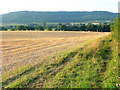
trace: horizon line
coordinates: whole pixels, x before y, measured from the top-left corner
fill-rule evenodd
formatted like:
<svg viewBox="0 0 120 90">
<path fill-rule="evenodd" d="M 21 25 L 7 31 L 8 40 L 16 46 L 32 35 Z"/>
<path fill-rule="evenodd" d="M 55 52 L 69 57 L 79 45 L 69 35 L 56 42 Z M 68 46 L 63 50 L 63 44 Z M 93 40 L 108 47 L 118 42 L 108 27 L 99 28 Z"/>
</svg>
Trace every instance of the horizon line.
<svg viewBox="0 0 120 90">
<path fill-rule="evenodd" d="M 30 10 L 32 11 L 28 10 L 22 10 L 20 11 L 14 11 L 8 12 L 1 14 L 0 15 L 9 14 L 9 13 L 20 12 L 106 12 L 115 13 L 119 13 L 117 12 L 106 11 L 100 10 L 88 11 L 34 11 Z"/>
</svg>

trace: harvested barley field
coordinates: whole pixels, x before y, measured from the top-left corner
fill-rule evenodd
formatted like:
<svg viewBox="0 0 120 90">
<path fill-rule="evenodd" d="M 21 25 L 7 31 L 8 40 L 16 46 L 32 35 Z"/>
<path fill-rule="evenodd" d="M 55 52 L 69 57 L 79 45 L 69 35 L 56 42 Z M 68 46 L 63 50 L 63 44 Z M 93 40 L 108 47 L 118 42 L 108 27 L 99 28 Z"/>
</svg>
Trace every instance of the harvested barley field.
<svg viewBox="0 0 120 90">
<path fill-rule="evenodd" d="M 14 83 L 19 79 L 23 76 L 30 74 L 33 70 L 33 73 L 31 74 L 35 74 L 34 69 L 36 68 L 30 68 L 36 66 L 37 67 L 38 63 L 40 68 L 41 66 L 40 65 L 51 62 L 51 59 L 48 58 L 70 51 L 72 51 L 78 48 L 86 47 L 88 43 L 93 42 L 101 37 L 105 36 L 109 34 L 108 32 L 86 32 L 68 31 L 70 32 L 64 31 L 51 31 L 53 32 L 47 31 L 3 31 L 2 34 L 2 41 L 0 47 L 2 48 L 2 52 L 0 52 L 2 55 L 0 58 L 2 61 L 2 75 L 4 76 L 3 83 L 3 87 L 42 87 L 43 85 L 43 79 L 45 79 L 44 77 L 38 80 L 39 82 L 41 79 L 42 83 L 35 81 L 37 82 L 33 84 L 33 82 L 26 85 L 20 86 L 19 86 L 22 82 L 21 82 L 15 86 L 15 84 Z M 58 70 L 58 72 L 61 67 L 62 69 L 62 66 L 55 68 L 55 71 L 50 72 L 50 75 Z M 24 70 L 19 68 L 23 68 L 24 66 Z M 17 72 L 15 75 L 14 72 Z M 64 64 L 67 65 L 68 63 Z M 29 77 L 28 75 L 27 79 Z M 22 79 L 24 82 L 25 78 L 24 80 Z M 45 70 L 41 71 L 42 72 Z M 24 71 L 21 71 L 22 70 Z M 19 81 L 21 80 L 18 80 Z"/>
</svg>

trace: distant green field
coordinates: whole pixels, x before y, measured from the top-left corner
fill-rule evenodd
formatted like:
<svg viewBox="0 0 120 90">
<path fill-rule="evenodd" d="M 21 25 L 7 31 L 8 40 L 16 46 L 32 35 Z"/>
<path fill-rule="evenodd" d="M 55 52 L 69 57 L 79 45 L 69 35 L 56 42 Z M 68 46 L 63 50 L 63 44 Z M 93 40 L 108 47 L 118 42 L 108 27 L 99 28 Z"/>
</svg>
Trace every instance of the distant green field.
<svg viewBox="0 0 120 90">
<path fill-rule="evenodd" d="M 97 23 L 95 22 L 100 23 L 110 23 L 114 21 L 108 20 L 96 20 L 94 21 L 90 21 L 78 22 L 68 22 L 71 23 L 75 23 L 73 24 L 78 23 Z M 2 23 L 3 26 L 14 25 L 12 26 L 17 25 L 28 25 L 25 23 L 26 24 L 22 23 L 13 23 L 9 24 L 5 23 L 7 24 Z M 46 25 L 58 25 L 60 23 L 58 22 L 53 22 L 49 23 L 51 22 L 46 22 Z M 43 23 L 38 23 L 32 22 L 27 24 L 34 24 L 43 25 L 44 21 Z M 65 24 L 67 23 L 63 23 L 61 24 Z"/>
</svg>

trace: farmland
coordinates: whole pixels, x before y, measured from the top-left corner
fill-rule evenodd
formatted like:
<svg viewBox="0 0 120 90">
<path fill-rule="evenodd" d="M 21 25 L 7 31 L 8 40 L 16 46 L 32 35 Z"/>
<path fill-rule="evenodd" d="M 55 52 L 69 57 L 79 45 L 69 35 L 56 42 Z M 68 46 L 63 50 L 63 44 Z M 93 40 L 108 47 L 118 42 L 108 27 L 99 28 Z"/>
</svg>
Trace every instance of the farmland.
<svg viewBox="0 0 120 90">
<path fill-rule="evenodd" d="M 88 40 L 95 38 L 99 36 L 102 36 L 106 34 L 102 33 L 90 33 L 92 34 L 81 32 L 82 33 L 76 32 L 21 32 L 17 31 L 19 32 L 4 32 L 2 33 L 3 39 L 2 45 L 3 63 L 2 61 L 3 69 L 3 73 L 8 72 L 18 67 L 28 64 L 35 63 L 35 60 L 40 59 L 38 58 L 46 57 L 46 56 L 57 52 L 64 51 L 66 49 L 71 48 L 75 48 L 75 45 L 80 44 L 85 41 Z"/>
<path fill-rule="evenodd" d="M 88 88 L 92 87 L 96 88 L 97 87 L 102 87 L 100 86 L 101 84 L 97 81 L 102 81 L 100 80 L 96 80 L 96 76 L 98 75 L 97 79 L 99 79 L 99 75 L 103 74 L 105 71 L 98 73 L 95 71 L 99 70 L 101 71 L 103 66 L 99 66 L 106 62 L 102 61 L 98 64 L 98 61 L 94 58 L 89 58 L 93 55 L 98 58 L 98 55 L 102 57 L 102 55 L 96 52 L 102 49 L 99 49 L 99 45 L 103 37 L 107 37 L 111 33 L 105 32 L 107 33 L 101 32 L 82 32 L 68 31 L 70 32 L 64 31 L 51 31 L 53 32 L 47 31 L 3 31 L 2 34 L 2 43 L 0 47 L 2 47 L 2 52 L 0 52 L 2 55 L 0 58 L 2 61 L 2 74 L 3 76 L 2 81 L 3 87 L 7 88 L 11 88 L 20 87 L 20 88 L 27 87 L 45 87 L 49 88 L 56 87 L 69 87 L 67 88 L 76 87 L 80 87 L 80 86 L 84 88 L 88 87 Z M 94 80 L 90 82 L 85 82 L 80 80 L 86 79 L 87 80 L 92 79 L 90 78 L 89 77 L 90 73 L 93 73 Z M 85 70 L 87 74 L 88 73 L 89 73 L 87 77 L 87 75 L 83 78 L 79 78 L 79 73 L 81 76 Z M 104 56 L 106 57 L 101 59 L 105 59 L 109 61 L 110 57 L 109 58 L 110 53 L 108 53 L 108 56 Z M 80 59 L 80 55 L 81 55 L 86 51 L 85 55 Z M 76 73 L 73 79 L 73 72 L 77 72 Z M 84 65 L 84 69 L 81 65 L 86 64 L 86 68 Z M 88 54 L 92 52 L 94 52 L 91 56 Z M 82 82 L 87 84 L 82 86 Z M 84 56 L 85 61 L 81 60 Z M 106 46 L 107 50 L 108 49 L 110 48 Z M 107 68 L 107 65 L 103 67 Z M 80 81 L 79 85 L 78 83 L 77 85 L 78 81 Z M 88 67 L 92 67 L 88 69 L 87 70 Z M 92 83 L 91 87 L 90 83 Z M 91 72 L 89 71 L 94 70 Z"/>
</svg>

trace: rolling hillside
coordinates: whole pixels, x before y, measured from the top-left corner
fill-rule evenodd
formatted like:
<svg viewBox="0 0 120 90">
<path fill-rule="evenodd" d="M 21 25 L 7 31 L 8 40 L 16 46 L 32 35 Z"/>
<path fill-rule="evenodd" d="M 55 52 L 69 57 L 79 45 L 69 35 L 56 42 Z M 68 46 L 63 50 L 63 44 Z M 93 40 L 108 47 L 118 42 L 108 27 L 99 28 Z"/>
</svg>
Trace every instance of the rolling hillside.
<svg viewBox="0 0 120 90">
<path fill-rule="evenodd" d="M 72 12 L 73 11 L 68 12 L 64 11 L 56 12 L 44 12 L 28 11 L 20 11 L 18 12 L 13 12 L 6 14 L 0 15 L 2 16 L 2 20 L 3 24 L 22 24 L 37 23 L 41 23 L 45 22 L 50 23 L 66 23 L 70 22 L 68 23 L 73 22 L 73 23 L 80 22 L 89 22 L 98 21 L 103 22 L 110 21 L 117 17 L 117 14 L 115 13 L 113 13 L 105 11 L 99 11 L 87 12 L 83 11 L 85 12 L 76 11 Z"/>
</svg>

